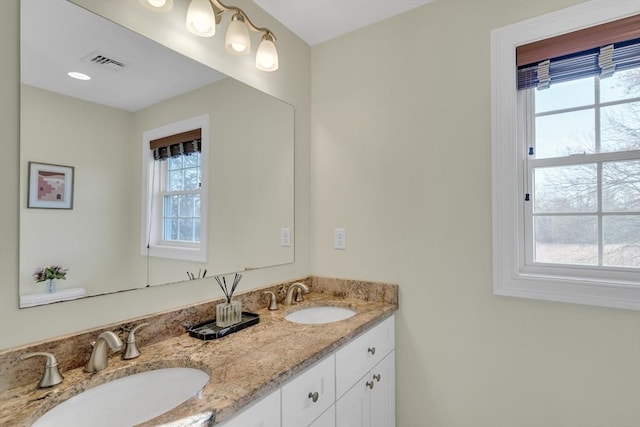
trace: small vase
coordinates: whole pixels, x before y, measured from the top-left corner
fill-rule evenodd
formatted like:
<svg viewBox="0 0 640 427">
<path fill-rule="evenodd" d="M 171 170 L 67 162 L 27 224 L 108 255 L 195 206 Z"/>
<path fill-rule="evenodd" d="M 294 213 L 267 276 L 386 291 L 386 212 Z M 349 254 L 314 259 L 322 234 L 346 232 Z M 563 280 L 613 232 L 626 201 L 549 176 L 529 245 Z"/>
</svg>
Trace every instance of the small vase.
<svg viewBox="0 0 640 427">
<path fill-rule="evenodd" d="M 50 279 L 47 281 L 47 285 L 46 292 L 50 294 L 51 294 L 56 292 L 56 288 L 55 279 Z"/>
</svg>

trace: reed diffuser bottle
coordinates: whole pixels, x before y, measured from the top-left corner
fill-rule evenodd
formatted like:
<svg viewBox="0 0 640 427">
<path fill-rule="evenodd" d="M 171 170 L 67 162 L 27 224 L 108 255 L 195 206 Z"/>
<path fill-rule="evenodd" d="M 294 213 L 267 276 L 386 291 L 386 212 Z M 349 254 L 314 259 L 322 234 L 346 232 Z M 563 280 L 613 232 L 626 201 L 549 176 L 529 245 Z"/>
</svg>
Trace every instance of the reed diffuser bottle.
<svg viewBox="0 0 640 427">
<path fill-rule="evenodd" d="M 220 280 L 219 276 L 216 276 L 215 278 L 226 297 L 226 301 L 217 305 L 216 308 L 216 325 L 219 327 L 226 327 L 231 326 L 240 322 L 242 318 L 242 305 L 240 301 L 233 301 L 232 298 L 234 292 L 242 276 L 242 275 L 236 273 L 231 289 L 229 290 L 224 277 Z"/>
</svg>

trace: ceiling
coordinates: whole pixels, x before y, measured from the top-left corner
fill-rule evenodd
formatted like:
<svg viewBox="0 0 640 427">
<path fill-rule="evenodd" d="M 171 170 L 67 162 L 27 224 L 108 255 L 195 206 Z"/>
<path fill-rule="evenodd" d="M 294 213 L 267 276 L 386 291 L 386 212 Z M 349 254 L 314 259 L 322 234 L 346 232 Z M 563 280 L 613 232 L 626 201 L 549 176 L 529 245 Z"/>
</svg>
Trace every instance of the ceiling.
<svg viewBox="0 0 640 427">
<path fill-rule="evenodd" d="M 431 2 L 433 0 L 252 0 L 268 13 L 292 31 L 311 46 L 318 44 L 336 37 L 383 20 Z"/>
</svg>

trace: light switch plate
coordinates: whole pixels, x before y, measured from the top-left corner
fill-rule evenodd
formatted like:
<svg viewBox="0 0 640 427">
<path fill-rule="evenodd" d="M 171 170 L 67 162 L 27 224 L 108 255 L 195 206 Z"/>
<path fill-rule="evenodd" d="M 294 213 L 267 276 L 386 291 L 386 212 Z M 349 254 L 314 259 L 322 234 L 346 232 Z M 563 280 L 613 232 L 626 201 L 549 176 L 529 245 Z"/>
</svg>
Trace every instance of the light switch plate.
<svg viewBox="0 0 640 427">
<path fill-rule="evenodd" d="M 340 250 L 346 250 L 346 229 L 344 228 L 336 228 L 334 231 L 334 248 Z"/>
<path fill-rule="evenodd" d="M 284 247 L 290 247 L 291 245 L 291 229 L 288 227 L 285 227 L 281 228 L 281 246 Z"/>
</svg>

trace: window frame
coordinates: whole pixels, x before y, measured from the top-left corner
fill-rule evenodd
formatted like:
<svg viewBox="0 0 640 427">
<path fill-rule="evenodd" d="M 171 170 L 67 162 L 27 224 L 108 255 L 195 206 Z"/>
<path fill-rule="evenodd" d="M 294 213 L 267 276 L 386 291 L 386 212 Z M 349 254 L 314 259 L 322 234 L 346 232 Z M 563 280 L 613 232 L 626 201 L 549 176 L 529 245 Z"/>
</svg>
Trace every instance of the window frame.
<svg viewBox="0 0 640 427">
<path fill-rule="evenodd" d="M 625 277 L 609 278 L 588 269 L 573 270 L 560 267 L 547 269 L 543 272 L 525 268 L 525 252 L 524 231 L 525 206 L 522 202 L 526 189 L 526 148 L 518 142 L 526 136 L 522 133 L 530 131 L 518 125 L 527 112 L 518 107 L 518 95 L 516 87 L 515 53 L 518 46 L 637 14 L 640 9 L 639 3 L 620 0 L 612 0 L 605 2 L 591 1 L 493 30 L 491 34 L 492 92 L 492 198 L 493 270 L 493 291 L 495 295 L 510 296 L 636 310 L 640 310 L 640 282 Z"/>
<path fill-rule="evenodd" d="M 142 185 L 141 234 L 140 246 L 142 255 L 199 262 L 206 262 L 208 249 L 208 168 L 207 153 L 209 152 L 210 118 L 209 113 L 172 123 L 143 132 L 142 141 Z M 163 194 L 159 186 L 154 194 L 154 182 L 159 185 L 159 180 L 162 175 L 161 170 L 164 166 L 160 167 L 154 165 L 153 153 L 149 146 L 150 141 L 191 130 L 201 128 L 201 165 L 200 210 L 200 242 L 196 243 L 177 241 L 162 240 L 162 219 L 163 215 L 162 204 L 162 198 Z M 152 201 L 156 204 L 152 210 Z"/>
</svg>

